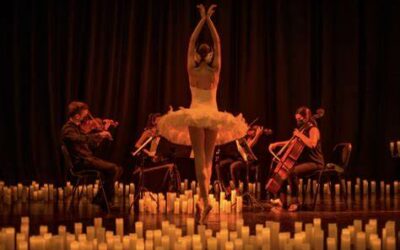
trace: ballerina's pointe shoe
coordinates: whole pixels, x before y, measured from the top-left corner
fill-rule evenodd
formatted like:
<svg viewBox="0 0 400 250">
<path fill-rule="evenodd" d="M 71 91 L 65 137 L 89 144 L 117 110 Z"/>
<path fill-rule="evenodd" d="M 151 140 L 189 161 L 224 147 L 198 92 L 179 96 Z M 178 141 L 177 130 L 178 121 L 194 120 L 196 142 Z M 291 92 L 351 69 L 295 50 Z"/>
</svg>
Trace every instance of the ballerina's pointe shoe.
<svg viewBox="0 0 400 250">
<path fill-rule="evenodd" d="M 199 224 L 203 225 L 207 223 L 208 217 L 212 209 L 212 206 L 211 205 L 207 205 L 207 206 L 201 213 L 199 221 Z"/>
</svg>

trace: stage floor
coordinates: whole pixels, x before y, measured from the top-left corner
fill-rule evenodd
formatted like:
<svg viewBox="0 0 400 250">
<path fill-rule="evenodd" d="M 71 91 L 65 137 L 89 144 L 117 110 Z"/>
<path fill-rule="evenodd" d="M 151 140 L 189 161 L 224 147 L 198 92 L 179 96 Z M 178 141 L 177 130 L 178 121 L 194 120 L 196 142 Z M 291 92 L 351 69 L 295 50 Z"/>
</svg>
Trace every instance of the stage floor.
<svg viewBox="0 0 400 250">
<path fill-rule="evenodd" d="M 277 221 L 281 224 L 280 231 L 294 232 L 294 222 L 299 221 L 306 223 L 312 223 L 314 218 L 322 218 L 322 228 L 327 231 L 328 223 L 337 223 L 339 230 L 353 224 L 354 219 L 359 219 L 366 223 L 370 219 L 378 219 L 378 228 L 382 228 L 387 221 L 392 220 L 396 221 L 396 227 L 400 227 L 400 196 L 383 197 L 375 196 L 371 197 L 365 196 L 349 199 L 345 202 L 339 198 L 331 199 L 323 199 L 318 201 L 315 211 L 282 212 L 278 214 L 271 212 L 268 208 L 263 211 L 245 206 L 244 211 L 240 214 L 212 214 L 209 219 L 208 228 L 218 232 L 221 221 L 228 221 L 228 229 L 234 229 L 238 218 L 244 218 L 244 224 L 249 226 L 252 233 L 254 232 L 256 224 L 264 224 L 268 220 Z M 144 222 L 144 230 L 161 228 L 161 222 L 167 220 L 179 227 L 183 227 L 186 223 L 186 218 L 194 216 L 193 215 L 157 214 L 137 213 L 139 212 L 129 213 L 128 204 L 124 210 L 120 201 L 120 209 L 109 214 L 104 213 L 99 207 L 91 204 L 86 201 L 81 201 L 80 204 L 73 209 L 67 209 L 67 205 L 62 202 L 39 202 L 21 203 L 19 202 L 8 205 L 0 202 L 0 227 L 11 227 L 19 228 L 21 216 L 29 216 L 30 220 L 30 234 L 39 234 L 39 225 L 47 225 L 50 232 L 56 233 L 59 225 L 66 225 L 68 231 L 73 232 L 74 222 L 82 222 L 84 227 L 92 225 L 95 217 L 103 217 L 103 225 L 108 230 L 114 230 L 115 226 L 115 218 L 124 218 L 124 225 L 125 235 L 134 231 L 134 223 L 139 220 Z M 311 199 L 307 198 L 304 203 L 311 205 Z M 261 202 L 267 207 L 267 202 Z"/>
</svg>

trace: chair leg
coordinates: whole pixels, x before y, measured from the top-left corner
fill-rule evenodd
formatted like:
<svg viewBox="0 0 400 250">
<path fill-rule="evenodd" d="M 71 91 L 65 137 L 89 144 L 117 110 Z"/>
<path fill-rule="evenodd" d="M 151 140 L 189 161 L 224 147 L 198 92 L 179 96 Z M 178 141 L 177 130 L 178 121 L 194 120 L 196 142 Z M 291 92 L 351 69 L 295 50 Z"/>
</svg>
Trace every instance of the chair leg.
<svg viewBox="0 0 400 250">
<path fill-rule="evenodd" d="M 320 193 L 320 189 L 322 177 L 323 171 L 324 170 L 320 171 L 319 177 L 318 178 L 317 187 L 314 194 L 312 195 L 314 195 L 313 202 L 313 210 L 315 210 L 316 206 L 317 197 Z"/>
<path fill-rule="evenodd" d="M 101 189 L 104 199 L 105 203 L 106 201 L 107 213 L 110 213 L 110 208 L 108 199 L 104 189 L 103 180 L 100 174 L 98 174 L 97 177 L 99 180 L 99 189 Z"/>
<path fill-rule="evenodd" d="M 78 177 L 77 180 L 76 184 L 74 186 L 72 191 L 70 203 L 67 210 L 69 210 L 74 204 L 75 192 L 76 194 L 77 188 L 78 188 L 81 181 L 81 177 Z"/>
</svg>

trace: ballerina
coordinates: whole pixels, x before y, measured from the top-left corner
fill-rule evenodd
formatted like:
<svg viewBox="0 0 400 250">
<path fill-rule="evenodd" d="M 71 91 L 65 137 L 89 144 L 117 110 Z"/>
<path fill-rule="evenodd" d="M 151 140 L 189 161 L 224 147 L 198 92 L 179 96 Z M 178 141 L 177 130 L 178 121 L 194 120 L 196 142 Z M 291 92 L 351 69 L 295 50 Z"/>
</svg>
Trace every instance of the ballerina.
<svg viewBox="0 0 400 250">
<path fill-rule="evenodd" d="M 187 64 L 192 101 L 189 109 L 182 108 L 177 111 L 170 110 L 168 113 L 160 118 L 157 125 L 159 134 L 175 144 L 192 145 L 195 161 L 196 176 L 199 188 L 199 202 L 196 206 L 198 214 L 198 222 L 202 224 L 206 223 L 208 215 L 212 209 L 209 203 L 208 196 L 212 171 L 212 165 L 215 145 L 223 144 L 245 136 L 248 126 L 240 113 L 237 117 L 227 112 L 219 112 L 216 100 L 216 94 L 219 80 L 221 65 L 221 56 L 220 39 L 211 17 L 215 11 L 216 5 L 211 5 L 206 13 L 205 7 L 201 4 L 197 6 L 199 10 L 201 18 L 191 36 L 188 49 Z M 206 22 L 210 30 L 213 42 L 213 49 L 207 43 L 202 43 L 196 48 L 197 39 Z"/>
</svg>

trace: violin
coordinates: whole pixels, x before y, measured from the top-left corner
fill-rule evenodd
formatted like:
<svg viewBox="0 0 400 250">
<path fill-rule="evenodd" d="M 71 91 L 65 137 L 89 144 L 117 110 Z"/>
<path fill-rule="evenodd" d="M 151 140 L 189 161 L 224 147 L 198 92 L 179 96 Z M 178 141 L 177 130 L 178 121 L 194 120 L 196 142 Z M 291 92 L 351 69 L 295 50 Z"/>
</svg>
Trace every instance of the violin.
<svg viewBox="0 0 400 250">
<path fill-rule="evenodd" d="M 102 119 L 97 117 L 95 118 L 89 113 L 88 115 L 89 119 L 82 123 L 81 127 L 82 131 L 86 134 L 93 133 L 98 133 L 103 131 L 107 131 L 112 127 L 116 127 L 120 124 L 118 122 L 110 119 Z M 107 139 L 111 140 L 114 138 L 107 138 L 106 136 Z"/>
<path fill-rule="evenodd" d="M 271 149 L 270 153 L 273 155 L 273 159 L 271 163 L 271 169 L 273 169 L 273 164 L 276 163 L 274 170 L 271 177 L 266 184 L 266 190 L 274 194 L 277 194 L 281 188 L 284 182 L 288 177 L 293 168 L 301 154 L 305 146 L 303 142 L 297 136 L 293 136 L 282 148 L 276 155 Z M 299 130 L 302 134 L 314 124 L 310 121 L 300 127 Z M 318 109 L 316 113 L 312 117 L 313 120 L 323 117 L 324 113 L 324 109 Z"/>
</svg>

